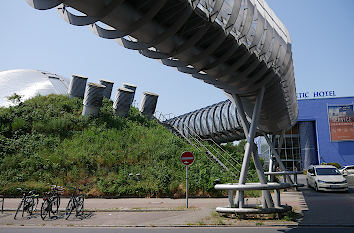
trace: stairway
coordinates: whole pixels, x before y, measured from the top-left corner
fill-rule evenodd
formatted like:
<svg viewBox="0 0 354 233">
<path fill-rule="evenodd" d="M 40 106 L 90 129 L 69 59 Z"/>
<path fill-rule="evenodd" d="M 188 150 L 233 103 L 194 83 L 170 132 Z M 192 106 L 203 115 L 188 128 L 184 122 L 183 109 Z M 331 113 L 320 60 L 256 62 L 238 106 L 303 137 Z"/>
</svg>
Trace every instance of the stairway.
<svg viewBox="0 0 354 233">
<path fill-rule="evenodd" d="M 224 170 L 230 173 L 234 177 L 238 180 L 239 169 L 236 168 L 236 164 L 240 166 L 240 164 L 228 153 L 216 143 L 211 139 L 203 139 L 196 134 L 195 132 L 186 125 L 184 125 L 189 131 L 194 132 L 187 137 L 177 128 L 165 122 L 168 120 L 162 113 L 155 113 L 155 117 L 158 121 L 161 124 L 177 136 L 182 138 L 197 149 L 203 154 L 206 155 L 209 160 L 219 166 Z M 192 134 L 196 135 L 198 136 L 192 136 Z"/>
</svg>

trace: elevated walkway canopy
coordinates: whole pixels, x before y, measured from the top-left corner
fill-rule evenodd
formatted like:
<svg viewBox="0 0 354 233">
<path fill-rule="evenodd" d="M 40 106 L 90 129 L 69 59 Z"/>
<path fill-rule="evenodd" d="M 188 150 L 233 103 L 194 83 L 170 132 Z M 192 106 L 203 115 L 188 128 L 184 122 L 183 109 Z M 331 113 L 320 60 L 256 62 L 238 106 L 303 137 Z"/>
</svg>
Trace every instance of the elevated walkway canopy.
<svg viewBox="0 0 354 233">
<path fill-rule="evenodd" d="M 295 124 L 298 115 L 290 37 L 289 33 L 264 0 L 217 0 L 213 1 L 203 0 L 106 0 L 26 0 L 30 5 L 38 9 L 47 9 L 56 7 L 64 19 L 71 24 L 79 26 L 88 25 L 98 36 L 109 39 L 113 39 L 126 48 L 136 50 L 144 56 L 161 61 L 165 65 L 174 67 L 179 70 L 223 90 L 233 102 L 235 95 L 239 96 L 242 103 L 247 117 L 251 118 L 258 91 L 265 87 L 258 128 L 266 132 L 273 133 L 288 129 Z M 72 7 L 83 15 L 75 15 L 69 11 Z"/>
</svg>

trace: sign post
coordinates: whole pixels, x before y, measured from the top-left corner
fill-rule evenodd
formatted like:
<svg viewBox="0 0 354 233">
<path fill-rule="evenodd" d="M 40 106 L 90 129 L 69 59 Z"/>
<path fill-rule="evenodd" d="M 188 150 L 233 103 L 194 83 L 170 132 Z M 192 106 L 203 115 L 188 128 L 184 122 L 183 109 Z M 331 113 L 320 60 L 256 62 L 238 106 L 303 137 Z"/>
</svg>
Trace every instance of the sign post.
<svg viewBox="0 0 354 233">
<path fill-rule="evenodd" d="M 188 199 L 188 166 L 186 166 L 186 208 L 190 207 L 189 206 Z"/>
<path fill-rule="evenodd" d="M 189 207 L 188 202 L 188 166 L 192 164 L 194 161 L 194 156 L 191 152 L 185 151 L 187 152 L 183 152 L 180 158 L 181 162 L 186 166 L 186 208 L 188 208 Z"/>
</svg>

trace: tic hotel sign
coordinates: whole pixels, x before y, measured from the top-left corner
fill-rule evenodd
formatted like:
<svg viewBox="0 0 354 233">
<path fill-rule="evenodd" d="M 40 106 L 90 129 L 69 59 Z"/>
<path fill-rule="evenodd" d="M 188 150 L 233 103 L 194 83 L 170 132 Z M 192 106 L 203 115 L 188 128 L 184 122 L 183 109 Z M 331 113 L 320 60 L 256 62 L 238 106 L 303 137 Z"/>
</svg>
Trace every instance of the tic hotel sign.
<svg viewBox="0 0 354 233">
<path fill-rule="evenodd" d="M 321 98 L 325 98 L 336 97 L 335 91 L 318 91 L 310 92 L 306 91 L 308 92 L 301 92 L 297 93 L 297 98 L 300 99 L 304 99 Z"/>
</svg>

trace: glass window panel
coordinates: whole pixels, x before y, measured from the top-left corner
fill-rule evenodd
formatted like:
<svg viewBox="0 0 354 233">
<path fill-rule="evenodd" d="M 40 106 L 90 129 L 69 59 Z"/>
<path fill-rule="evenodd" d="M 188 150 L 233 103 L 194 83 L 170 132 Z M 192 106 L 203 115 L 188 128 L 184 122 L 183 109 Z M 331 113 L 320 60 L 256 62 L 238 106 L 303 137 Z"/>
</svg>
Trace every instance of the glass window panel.
<svg viewBox="0 0 354 233">
<path fill-rule="evenodd" d="M 189 132 L 189 128 L 188 123 L 191 116 L 191 115 L 186 116 L 188 117 L 184 117 L 183 126 L 184 131 L 184 135 L 187 137 L 189 137 L 190 133 Z"/>
<path fill-rule="evenodd" d="M 190 129 L 190 133 L 194 136 L 195 136 L 197 135 L 195 131 L 195 118 L 196 114 L 192 114 L 188 124 Z"/>
<path fill-rule="evenodd" d="M 233 129 L 237 128 L 238 124 L 236 120 L 236 109 L 234 105 L 230 101 L 229 108 L 229 125 L 230 129 Z"/>
<path fill-rule="evenodd" d="M 198 134 L 201 134 L 201 124 L 200 126 L 202 111 L 199 111 L 196 116 L 195 119 L 195 128 Z"/>
<path fill-rule="evenodd" d="M 214 133 L 216 132 L 215 127 L 214 118 L 214 114 L 216 106 L 212 108 L 207 112 L 207 125 L 209 133 L 210 134 Z"/>
<path fill-rule="evenodd" d="M 222 123 L 220 119 L 221 112 L 222 108 L 222 105 L 218 105 L 216 108 L 214 115 L 214 123 L 216 131 L 219 132 L 223 131 L 223 129 L 221 123 Z"/>
<path fill-rule="evenodd" d="M 230 103 L 225 103 L 227 104 L 223 105 L 222 110 L 222 125 L 224 129 L 224 130 L 228 130 L 232 128 L 230 128 L 229 119 L 229 109 Z"/>
<path fill-rule="evenodd" d="M 204 136 L 209 134 L 209 131 L 207 125 L 207 116 L 208 112 L 207 110 L 203 110 L 202 112 L 201 119 L 201 123 L 200 121 L 201 127 L 201 135 L 203 135 Z"/>
</svg>

